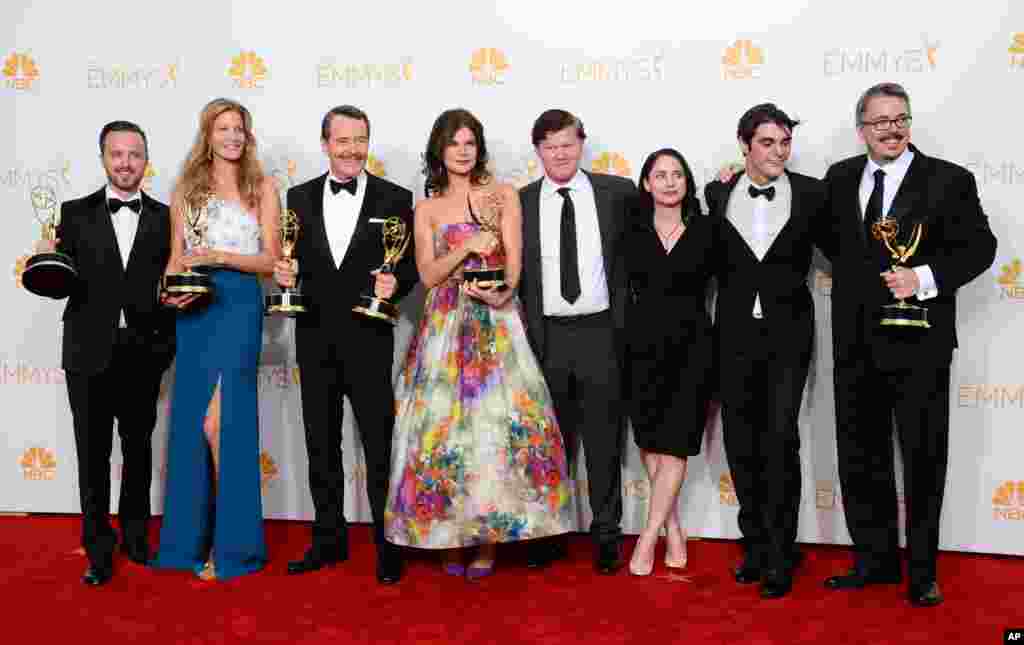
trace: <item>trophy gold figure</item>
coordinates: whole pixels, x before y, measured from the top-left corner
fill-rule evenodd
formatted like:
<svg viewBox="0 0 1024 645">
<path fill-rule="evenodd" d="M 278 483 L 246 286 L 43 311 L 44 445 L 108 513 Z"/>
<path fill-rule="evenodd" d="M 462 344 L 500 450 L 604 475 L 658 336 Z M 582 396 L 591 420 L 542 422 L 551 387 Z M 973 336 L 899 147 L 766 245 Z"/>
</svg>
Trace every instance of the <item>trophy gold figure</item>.
<svg viewBox="0 0 1024 645">
<path fill-rule="evenodd" d="M 501 235 L 500 196 L 494 192 L 485 194 L 479 213 L 474 212 L 471 201 L 467 195 L 467 201 L 472 219 L 480 226 L 481 230 L 492 233 L 501 243 Z M 474 284 L 481 289 L 501 288 L 505 286 L 505 268 L 501 265 L 489 265 L 487 255 L 480 255 L 480 266 L 463 269 L 463 276 L 466 281 Z"/>
<path fill-rule="evenodd" d="M 384 252 L 384 262 L 378 270 L 379 273 L 392 273 L 397 262 L 401 259 L 409 245 L 411 234 L 404 219 L 396 216 L 385 219 L 382 225 L 382 233 Z M 369 294 L 361 295 L 361 300 L 363 304 L 354 306 L 352 311 L 374 318 L 387 321 L 392 324 L 397 324 L 400 312 L 398 307 L 385 298 L 377 298 L 374 292 L 376 277 L 371 280 Z"/>
<path fill-rule="evenodd" d="M 55 249 L 51 251 L 36 253 L 27 259 L 21 278 L 23 286 L 29 291 L 37 295 L 55 298 L 62 298 L 69 295 L 77 278 L 77 271 L 73 259 Z M 55 191 L 48 186 L 34 186 L 29 193 L 35 217 L 41 225 L 41 239 L 46 242 L 54 242 L 56 238 L 56 229 L 59 222 L 60 210 Z"/>
<path fill-rule="evenodd" d="M 170 273 L 164 276 L 163 285 L 163 290 L 172 295 L 194 294 L 203 295 L 212 295 L 214 289 L 210 275 L 187 268 L 184 272 Z M 197 209 L 186 199 L 183 204 L 184 230 L 189 249 L 206 248 L 206 237 L 207 223 L 205 215 L 209 197 L 202 199 L 203 206 Z"/>
<path fill-rule="evenodd" d="M 293 287 L 284 287 L 280 293 L 268 295 L 265 299 L 265 310 L 267 314 L 285 315 L 291 317 L 307 311 L 303 297 L 297 286 Z M 290 263 L 293 257 L 294 251 L 300 232 L 300 225 L 297 213 L 293 210 L 288 209 L 281 212 L 280 219 L 280 227 L 282 258 Z"/>
<path fill-rule="evenodd" d="M 890 256 L 891 263 L 890 270 L 894 271 L 903 266 L 916 253 L 924 231 L 924 225 L 919 222 L 913 225 L 909 239 L 905 244 L 900 242 L 899 237 L 900 228 L 898 220 L 886 216 L 871 225 L 872 238 L 883 243 Z M 907 303 L 900 297 L 895 304 L 882 305 L 881 326 L 894 326 L 924 328 L 931 328 L 927 318 L 927 308 Z"/>
</svg>

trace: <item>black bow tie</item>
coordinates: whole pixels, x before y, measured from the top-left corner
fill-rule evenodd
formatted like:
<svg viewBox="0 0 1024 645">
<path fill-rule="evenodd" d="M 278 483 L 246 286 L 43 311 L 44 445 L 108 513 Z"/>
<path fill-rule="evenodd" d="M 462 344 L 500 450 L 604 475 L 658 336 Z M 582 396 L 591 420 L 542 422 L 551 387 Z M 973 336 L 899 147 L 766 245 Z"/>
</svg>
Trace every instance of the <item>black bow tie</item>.
<svg viewBox="0 0 1024 645">
<path fill-rule="evenodd" d="M 758 197 L 763 195 L 768 201 L 773 201 L 775 194 L 775 186 L 770 186 L 763 189 L 759 189 L 752 185 L 748 186 L 748 192 L 751 198 L 755 199 Z"/>
<path fill-rule="evenodd" d="M 333 194 L 337 195 L 340 190 L 344 189 L 354 196 L 356 193 L 358 183 L 357 178 L 353 178 L 348 181 L 343 183 L 332 179 L 330 181 L 330 187 Z"/>
<path fill-rule="evenodd" d="M 137 198 L 132 200 L 124 201 L 117 198 L 109 198 L 108 203 L 109 213 L 116 213 L 123 207 L 129 208 L 137 214 L 141 212 L 141 200 Z"/>
</svg>

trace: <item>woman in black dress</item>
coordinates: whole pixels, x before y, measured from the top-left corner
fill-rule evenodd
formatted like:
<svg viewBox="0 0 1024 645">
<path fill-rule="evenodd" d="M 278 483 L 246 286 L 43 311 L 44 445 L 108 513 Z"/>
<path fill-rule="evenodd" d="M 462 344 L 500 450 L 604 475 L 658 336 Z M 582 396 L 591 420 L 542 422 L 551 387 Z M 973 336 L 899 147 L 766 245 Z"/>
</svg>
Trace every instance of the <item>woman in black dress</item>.
<svg viewBox="0 0 1024 645">
<path fill-rule="evenodd" d="M 671 568 L 684 568 L 686 563 L 686 534 L 679 522 L 676 503 L 686 473 L 687 457 L 700 453 L 712 375 L 712 326 L 706 303 L 706 291 L 712 270 L 714 229 L 709 219 L 702 216 L 691 170 L 682 155 L 672 148 L 652 152 L 643 165 L 639 180 L 639 192 L 632 214 L 624 251 L 632 298 L 627 316 L 628 368 L 631 391 L 629 407 L 634 433 L 651 485 L 647 523 L 636 544 L 630 563 L 631 574 L 648 575 L 653 571 L 655 550 L 662 525 L 666 528 L 667 546 L 665 565 Z"/>
</svg>

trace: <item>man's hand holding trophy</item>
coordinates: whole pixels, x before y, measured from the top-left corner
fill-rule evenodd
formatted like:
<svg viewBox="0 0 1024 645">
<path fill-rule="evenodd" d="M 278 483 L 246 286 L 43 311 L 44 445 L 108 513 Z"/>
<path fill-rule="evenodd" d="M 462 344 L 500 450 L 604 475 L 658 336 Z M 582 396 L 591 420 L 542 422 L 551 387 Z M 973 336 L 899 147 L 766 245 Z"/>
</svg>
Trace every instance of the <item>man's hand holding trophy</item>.
<svg viewBox="0 0 1024 645">
<path fill-rule="evenodd" d="M 60 208 L 54 189 L 44 186 L 36 186 L 31 189 L 30 197 L 35 216 L 41 225 L 41 239 L 35 246 L 35 253 L 30 257 L 19 258 L 16 263 L 15 273 L 18 284 L 34 294 L 58 299 L 66 297 L 70 294 L 77 280 L 77 272 L 73 259 L 56 249 L 59 241 L 56 237 L 56 230 L 59 223 Z"/>
<path fill-rule="evenodd" d="M 877 241 L 881 241 L 888 253 L 891 261 L 890 271 L 882 274 L 886 284 L 897 297 L 897 303 L 883 305 L 880 321 L 881 326 L 893 326 L 919 328 L 930 328 L 927 316 L 927 308 L 917 305 L 907 303 L 904 298 L 914 294 L 917 276 L 905 266 L 908 261 L 917 251 L 924 233 L 924 224 L 919 222 L 913 225 L 908 239 L 900 241 L 900 225 L 898 220 L 888 217 L 884 217 L 871 225 L 872 237 Z M 908 282 L 914 283 L 908 287 Z"/>
</svg>

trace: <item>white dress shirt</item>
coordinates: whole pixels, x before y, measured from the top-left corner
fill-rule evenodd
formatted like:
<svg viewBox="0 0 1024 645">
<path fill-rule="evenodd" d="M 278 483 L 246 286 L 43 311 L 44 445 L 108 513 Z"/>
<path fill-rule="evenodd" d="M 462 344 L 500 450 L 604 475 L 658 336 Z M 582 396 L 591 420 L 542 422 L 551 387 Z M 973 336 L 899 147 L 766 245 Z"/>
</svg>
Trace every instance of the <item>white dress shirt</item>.
<svg viewBox="0 0 1024 645">
<path fill-rule="evenodd" d="M 115 234 L 122 263 L 122 267 L 126 270 L 137 231 L 141 213 L 135 213 L 131 208 L 123 207 L 115 212 L 110 212 L 111 221 Z M 114 192 L 107 184 L 105 197 L 108 202 L 112 198 L 122 199 L 119 195 Z M 137 191 L 121 201 L 127 202 L 137 199 L 141 201 L 141 193 Z M 120 320 L 119 325 L 123 328 L 127 326 L 123 308 L 120 313 Z"/>
<path fill-rule="evenodd" d="M 859 190 L 859 194 L 862 218 L 865 216 L 867 204 L 874 189 L 874 172 L 879 169 L 885 172 L 883 187 L 882 212 L 883 217 L 888 214 L 897 193 L 908 171 L 915 154 L 908 148 L 897 158 L 882 167 L 869 157 L 865 166 Z M 920 285 L 916 295 L 919 300 L 925 300 L 936 297 L 938 293 L 933 273 L 928 265 L 911 267 L 917 275 Z"/>
<path fill-rule="evenodd" d="M 356 176 L 357 186 L 355 195 L 350 194 L 346 189 L 339 190 L 337 194 L 331 193 L 330 180 L 340 181 L 329 173 L 324 185 L 323 200 L 323 211 L 325 228 L 334 265 L 339 267 L 344 258 L 354 233 L 365 196 L 367 179 L 365 171 Z"/>
<path fill-rule="evenodd" d="M 752 186 L 761 189 L 769 187 L 754 184 L 747 173 L 739 179 L 729 198 L 726 216 L 746 242 L 757 259 L 762 261 L 779 233 L 788 221 L 791 213 L 792 191 L 788 177 L 784 174 L 770 184 L 775 188 L 775 196 L 770 202 L 765 196 L 751 197 L 748 190 Z M 755 299 L 752 311 L 753 318 L 763 318 L 759 294 L 755 294 Z"/>
<path fill-rule="evenodd" d="M 542 179 L 540 191 L 539 218 L 543 296 L 543 312 L 545 316 L 571 316 L 597 313 L 609 309 L 609 298 L 603 258 L 602 241 L 593 187 L 585 174 L 579 170 L 565 186 L 557 184 L 546 176 Z M 564 199 L 556 190 L 568 186 L 574 207 L 581 294 L 574 304 L 567 302 L 561 295 L 561 213 Z"/>
</svg>

